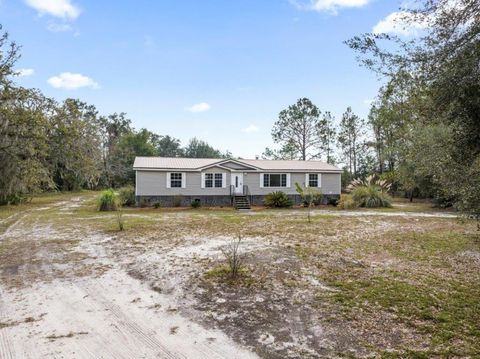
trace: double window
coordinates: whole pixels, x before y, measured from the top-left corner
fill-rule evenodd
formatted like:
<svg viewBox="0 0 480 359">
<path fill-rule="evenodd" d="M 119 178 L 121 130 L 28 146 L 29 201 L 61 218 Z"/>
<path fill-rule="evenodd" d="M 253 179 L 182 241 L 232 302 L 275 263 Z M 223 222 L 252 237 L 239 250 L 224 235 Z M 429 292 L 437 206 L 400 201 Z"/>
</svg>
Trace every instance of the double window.
<svg viewBox="0 0 480 359">
<path fill-rule="evenodd" d="M 311 187 L 319 187 L 318 184 L 319 184 L 318 179 L 318 174 L 309 174 L 308 182 L 308 186 Z"/>
<path fill-rule="evenodd" d="M 205 188 L 214 188 L 212 187 L 218 188 L 222 188 L 223 186 L 223 174 L 221 173 L 205 173 Z"/>
<path fill-rule="evenodd" d="M 173 188 L 181 188 L 182 186 L 182 173 L 171 173 L 170 176 L 170 187 Z"/>
<path fill-rule="evenodd" d="M 287 187 L 287 174 L 264 174 L 263 177 L 263 186 L 266 187 Z"/>
</svg>

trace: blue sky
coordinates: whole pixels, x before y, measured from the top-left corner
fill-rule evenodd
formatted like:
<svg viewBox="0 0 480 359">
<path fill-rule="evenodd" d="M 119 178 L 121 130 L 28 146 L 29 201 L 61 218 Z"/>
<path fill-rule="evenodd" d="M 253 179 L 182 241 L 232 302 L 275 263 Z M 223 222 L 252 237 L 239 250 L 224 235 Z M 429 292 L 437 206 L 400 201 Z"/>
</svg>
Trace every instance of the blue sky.
<svg viewBox="0 0 480 359">
<path fill-rule="evenodd" d="M 329 110 L 338 118 L 348 105 L 358 114 L 365 117 L 369 108 L 368 101 L 375 97 L 380 84 L 375 76 L 356 62 L 354 52 L 342 43 L 356 34 L 371 31 L 376 26 L 390 32 L 388 20 L 398 9 L 400 2 L 393 0 L 230 0 L 108 1 L 76 0 L 0 0 L 1 23 L 15 41 L 22 46 L 22 57 L 17 66 L 23 75 L 16 80 L 23 86 L 40 88 L 45 94 L 60 100 L 69 97 L 78 98 L 96 106 L 101 113 L 126 112 L 136 128 L 145 127 L 159 134 L 171 134 L 186 143 L 189 138 L 196 136 L 223 150 L 230 150 L 235 155 L 251 158 L 262 153 L 266 146 L 272 146 L 270 131 L 280 111 L 301 97 L 308 97 L 323 111 Z"/>
</svg>

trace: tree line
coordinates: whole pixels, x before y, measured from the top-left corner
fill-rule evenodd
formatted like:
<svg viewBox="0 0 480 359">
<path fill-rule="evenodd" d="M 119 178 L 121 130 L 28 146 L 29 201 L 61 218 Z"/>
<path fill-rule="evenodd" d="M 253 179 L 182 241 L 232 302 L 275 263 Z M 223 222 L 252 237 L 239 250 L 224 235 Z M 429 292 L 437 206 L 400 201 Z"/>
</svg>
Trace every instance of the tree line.
<svg viewBox="0 0 480 359">
<path fill-rule="evenodd" d="M 368 174 L 374 173 L 391 182 L 393 190 L 402 190 L 412 198 L 418 196 L 433 198 L 439 206 L 453 206 L 476 217 L 480 217 L 480 8 L 478 1 L 466 0 L 456 0 L 453 7 L 451 0 L 422 0 L 413 8 L 402 9 L 397 20 L 397 28 L 421 28 L 414 38 L 404 39 L 394 35 L 366 33 L 348 40 L 346 44 L 355 51 L 361 64 L 371 70 L 384 81 L 366 121 L 359 118 L 349 108 L 343 115 L 337 129 L 329 112 L 322 113 L 307 99 L 300 99 L 296 104 L 281 112 L 272 132 L 272 139 L 281 146 L 279 150 L 265 149 L 264 158 L 294 158 L 299 159 L 322 158 L 331 163 L 339 162 L 345 165 L 345 179 L 364 177 Z M 338 151 L 332 155 L 332 143 L 337 143 Z"/>
<path fill-rule="evenodd" d="M 365 121 L 348 108 L 338 123 L 329 111 L 323 112 L 308 99 L 303 98 L 281 112 L 272 130 L 272 140 L 280 146 L 278 150 L 266 148 L 262 157 L 276 159 L 322 159 L 328 162 L 345 165 L 342 180 L 345 187 L 352 179 L 363 178 L 373 173 L 388 181 L 393 191 L 403 191 L 411 197 L 419 196 L 433 198 L 440 206 L 453 206 L 480 218 L 480 28 L 480 7 L 477 0 L 457 0 L 454 7 L 450 0 L 420 0 L 413 9 L 403 9 L 396 19 L 400 28 L 410 27 L 423 29 L 414 37 L 406 40 L 393 35 L 368 33 L 357 36 L 345 42 L 357 53 L 360 63 L 385 80 Z M 116 187 L 133 181 L 132 163 L 136 155 L 184 156 L 189 157 L 231 157 L 230 153 L 222 153 L 201 140 L 193 139 L 184 147 L 174 137 L 157 135 L 145 129 L 136 130 L 123 112 L 101 117 L 93 106 L 72 98 L 59 103 L 44 96 L 39 90 L 22 88 L 14 83 L 14 65 L 19 55 L 19 46 L 9 41 L 7 33 L 0 33 L 0 202 L 4 203 L 49 189 L 69 190 L 83 188 Z"/>
<path fill-rule="evenodd" d="M 345 164 L 342 179 L 344 187 L 354 178 L 363 178 L 373 171 L 373 156 L 368 138 L 368 123 L 357 115 L 348 107 L 337 124 L 334 116 L 328 111 L 323 112 L 307 98 L 300 98 L 297 102 L 281 112 L 272 130 L 272 140 L 279 145 L 279 149 L 273 150 L 267 147 L 262 155 L 265 159 L 310 160 L 319 159 L 331 164 Z"/>
<path fill-rule="evenodd" d="M 100 115 L 94 106 L 76 99 L 67 99 L 61 102 L 47 97 L 39 90 L 21 87 L 14 82 L 16 74 L 14 66 L 20 55 L 18 44 L 9 40 L 8 33 L 3 31 L 0 25 L 0 204 L 16 203 L 44 191 L 55 190 L 70 191 L 84 188 L 91 189 L 117 187 L 134 183 L 134 174 L 132 167 L 135 156 L 158 156 L 210 158 L 221 158 L 232 157 L 229 152 L 223 153 L 203 141 L 196 138 L 191 139 L 186 146 L 182 147 L 180 140 L 168 135 L 159 135 L 145 129 L 136 130 L 125 113 L 114 113 L 106 116 Z"/>
</svg>

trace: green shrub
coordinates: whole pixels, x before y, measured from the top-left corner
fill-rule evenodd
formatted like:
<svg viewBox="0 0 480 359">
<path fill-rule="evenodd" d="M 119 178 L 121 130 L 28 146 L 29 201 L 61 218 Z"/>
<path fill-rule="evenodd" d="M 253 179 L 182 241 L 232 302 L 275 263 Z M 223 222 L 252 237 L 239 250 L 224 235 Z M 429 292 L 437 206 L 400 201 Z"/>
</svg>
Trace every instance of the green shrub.
<svg viewBox="0 0 480 359">
<path fill-rule="evenodd" d="M 142 208 L 148 207 L 150 203 L 150 201 L 149 200 L 145 198 L 141 198 L 139 202 L 139 206 Z"/>
<path fill-rule="evenodd" d="M 318 205 L 322 204 L 323 199 L 323 195 L 321 191 L 315 188 L 311 187 L 303 187 L 301 186 L 297 183 L 295 183 L 297 193 L 301 196 L 304 207 L 309 207 L 311 203 L 313 205 Z"/>
<path fill-rule="evenodd" d="M 349 184 L 347 188 L 347 192 L 351 192 L 355 189 L 361 187 L 366 187 L 370 188 L 371 187 L 375 188 L 380 191 L 386 193 L 390 190 L 392 186 L 390 182 L 384 179 L 380 179 L 377 175 L 369 175 L 366 179 L 362 180 L 363 179 L 355 179 Z"/>
<path fill-rule="evenodd" d="M 333 197 L 329 196 L 328 198 L 327 196 L 327 203 L 328 205 L 337 206 L 339 201 L 340 200 L 335 197 Z"/>
<path fill-rule="evenodd" d="M 312 203 L 316 206 L 321 205 L 323 200 L 323 194 L 318 190 L 312 190 L 311 197 L 312 195 Z M 307 195 L 307 199 L 306 197 L 307 202 L 308 204 L 310 200 L 309 196 L 311 195 Z"/>
<path fill-rule="evenodd" d="M 154 208 L 157 209 L 161 207 L 161 204 L 159 202 L 155 202 L 153 205 Z"/>
<path fill-rule="evenodd" d="M 387 193 L 382 192 L 380 188 L 374 185 L 368 186 L 358 186 L 352 190 L 352 198 L 355 203 L 358 207 L 374 208 L 385 207 L 391 207 L 391 198 Z"/>
<path fill-rule="evenodd" d="M 352 195 L 346 194 L 342 194 L 340 198 L 337 203 L 338 208 L 343 209 L 352 209 L 357 207 L 357 206 L 352 197 Z"/>
<path fill-rule="evenodd" d="M 265 196 L 264 203 L 267 207 L 278 208 L 283 208 L 290 207 L 292 206 L 292 202 L 287 195 L 287 194 L 281 191 L 277 191 L 269 193 Z"/>
<path fill-rule="evenodd" d="M 98 210 L 101 211 L 116 211 L 119 207 L 120 202 L 118 196 L 113 190 L 114 189 L 110 189 L 103 191 L 99 198 L 98 199 Z"/>
<path fill-rule="evenodd" d="M 28 200 L 28 198 L 24 195 L 18 194 L 14 194 L 12 195 L 4 196 L 0 197 L 0 205 L 16 205 L 27 202 Z"/>
<path fill-rule="evenodd" d="M 200 199 L 194 199 L 191 203 L 191 207 L 193 208 L 197 208 L 201 207 L 201 203 Z"/>
<path fill-rule="evenodd" d="M 122 205 L 123 206 L 134 206 L 136 203 L 135 192 L 135 188 L 132 186 L 129 186 L 121 188 L 118 190 L 119 194 L 120 201 Z"/>
</svg>

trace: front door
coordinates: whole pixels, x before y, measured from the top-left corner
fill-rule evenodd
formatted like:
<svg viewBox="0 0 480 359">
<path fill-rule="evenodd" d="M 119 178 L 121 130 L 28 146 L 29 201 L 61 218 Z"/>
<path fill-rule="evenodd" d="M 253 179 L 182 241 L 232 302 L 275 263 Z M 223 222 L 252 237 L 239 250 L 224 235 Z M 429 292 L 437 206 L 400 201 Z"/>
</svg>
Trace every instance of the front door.
<svg viewBox="0 0 480 359">
<path fill-rule="evenodd" d="M 236 195 L 243 195 L 243 173 L 232 173 L 232 180 L 231 184 L 233 185 L 235 190 L 234 191 Z"/>
</svg>

